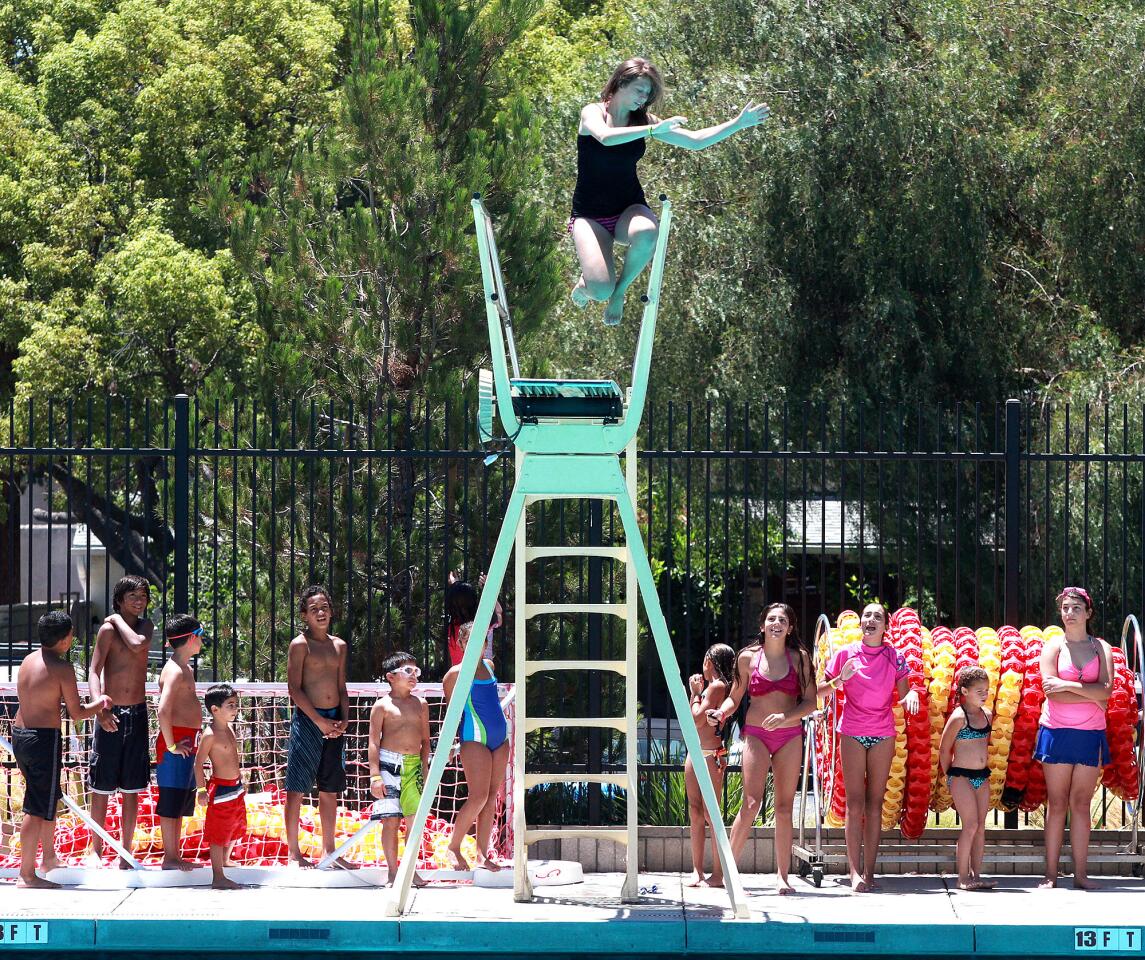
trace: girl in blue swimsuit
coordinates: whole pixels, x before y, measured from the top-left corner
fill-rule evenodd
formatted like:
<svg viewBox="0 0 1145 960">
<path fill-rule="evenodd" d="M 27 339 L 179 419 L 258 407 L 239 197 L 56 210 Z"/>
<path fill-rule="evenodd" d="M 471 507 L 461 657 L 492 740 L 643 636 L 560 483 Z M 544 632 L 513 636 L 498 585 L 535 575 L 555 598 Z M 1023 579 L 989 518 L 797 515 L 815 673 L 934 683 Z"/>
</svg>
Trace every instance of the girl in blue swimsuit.
<svg viewBox="0 0 1145 960">
<path fill-rule="evenodd" d="M 482 659 L 478 665 L 472 687 L 462 715 L 460 753 L 468 797 L 455 816 L 449 848 L 457 869 L 467 871 L 473 868 L 462 854 L 461 844 L 476 820 L 477 866 L 495 872 L 501 868 L 489 847 L 495 813 L 504 787 L 505 771 L 509 753 L 507 724 L 498 694 L 498 686 L 491 659 Z M 460 663 L 450 669 L 443 679 L 443 692 L 447 702 L 452 696 L 460 670 Z M 457 635 L 463 651 L 469 639 L 473 623 L 466 623 L 460 629 Z"/>
<path fill-rule="evenodd" d="M 982 878 L 981 870 L 984 853 L 985 829 L 990 797 L 988 758 L 988 744 L 992 729 L 990 715 L 984 705 L 989 695 L 989 675 L 982 667 L 968 666 L 960 670 L 957 679 L 959 705 L 951 713 L 939 742 L 939 763 L 947 778 L 950 791 L 963 828 L 957 842 L 957 860 L 960 890 L 984 890 L 993 888 L 996 883 Z"/>
<path fill-rule="evenodd" d="M 626 292 L 652 258 L 658 234 L 658 220 L 647 205 L 636 168 L 650 138 L 688 150 L 702 150 L 739 131 L 764 123 L 770 112 L 765 104 L 748 103 L 735 118 L 694 132 L 680 126 L 687 119 L 679 116 L 661 120 L 651 114 L 664 86 L 657 68 L 644 58 L 630 58 L 615 70 L 598 99 L 581 110 L 577 141 L 577 177 L 568 232 L 572 235 L 582 272 L 570 295 L 574 303 L 583 309 L 590 301 L 605 302 L 604 322 L 612 326 L 621 322 Z M 614 243 L 629 247 L 618 277 L 613 260 Z"/>
</svg>

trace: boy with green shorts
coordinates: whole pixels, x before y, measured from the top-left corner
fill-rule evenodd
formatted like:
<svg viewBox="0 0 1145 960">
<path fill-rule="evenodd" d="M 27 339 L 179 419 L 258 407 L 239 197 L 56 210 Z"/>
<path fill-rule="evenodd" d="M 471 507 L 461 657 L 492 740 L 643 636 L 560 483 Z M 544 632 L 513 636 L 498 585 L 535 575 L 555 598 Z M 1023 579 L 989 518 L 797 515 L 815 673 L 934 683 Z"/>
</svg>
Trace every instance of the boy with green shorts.
<svg viewBox="0 0 1145 960">
<path fill-rule="evenodd" d="M 398 824 L 416 812 L 429 763 L 430 743 L 429 709 L 425 701 L 413 692 L 421 673 L 414 658 L 409 652 L 399 651 L 387 658 L 383 665 L 385 677 L 390 686 L 390 693 L 378 699 L 371 709 L 368 754 L 371 777 L 371 792 L 378 801 L 374 814 L 382 819 L 382 842 L 390 883 L 395 877 L 398 864 Z M 422 882 L 415 874 L 415 884 Z"/>
</svg>

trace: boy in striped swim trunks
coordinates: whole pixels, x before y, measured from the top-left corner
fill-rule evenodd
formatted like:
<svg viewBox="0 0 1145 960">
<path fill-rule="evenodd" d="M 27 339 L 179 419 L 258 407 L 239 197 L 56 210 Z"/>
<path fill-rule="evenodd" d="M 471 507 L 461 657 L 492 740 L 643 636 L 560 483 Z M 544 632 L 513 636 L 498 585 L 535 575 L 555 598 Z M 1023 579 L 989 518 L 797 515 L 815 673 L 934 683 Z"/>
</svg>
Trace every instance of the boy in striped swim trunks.
<svg viewBox="0 0 1145 960">
<path fill-rule="evenodd" d="M 238 715 L 239 701 L 235 690 L 228 684 L 215 684 L 206 691 L 204 701 L 211 718 L 200 745 L 194 771 L 199 800 L 207 809 L 203 836 L 209 846 L 212 869 L 212 886 L 216 889 L 238 889 L 241 885 L 225 876 L 224 867 L 230 864 L 234 845 L 245 836 L 247 825 L 245 792 L 241 779 L 240 747 L 231 725 Z M 211 766 L 210 780 L 206 779 L 205 766 L 209 762 Z"/>
<path fill-rule="evenodd" d="M 393 883 L 398 864 L 398 827 L 416 812 L 429 764 L 430 742 L 429 710 L 425 701 L 413 692 L 421 674 L 413 654 L 398 650 L 383 663 L 383 671 L 391 693 L 378 699 L 371 709 L 368 752 L 371 792 L 377 799 L 374 814 L 382 819 L 382 841 L 389 883 Z M 425 881 L 414 872 L 414 885 L 423 885 Z"/>
<path fill-rule="evenodd" d="M 285 781 L 285 825 L 290 865 L 309 868 L 315 865 L 302 854 L 299 845 L 299 818 L 303 796 L 317 786 L 323 847 L 327 854 L 335 849 L 338 800 L 346 781 L 343 750 L 349 707 L 346 679 L 347 643 L 329 633 L 333 615 L 331 599 L 325 587 L 315 584 L 304 590 L 300 599 L 300 612 L 303 623 L 302 632 L 291 641 L 288 653 L 288 691 L 294 707 L 290 730 Z M 340 859 L 338 865 L 353 870 L 353 865 Z"/>
</svg>

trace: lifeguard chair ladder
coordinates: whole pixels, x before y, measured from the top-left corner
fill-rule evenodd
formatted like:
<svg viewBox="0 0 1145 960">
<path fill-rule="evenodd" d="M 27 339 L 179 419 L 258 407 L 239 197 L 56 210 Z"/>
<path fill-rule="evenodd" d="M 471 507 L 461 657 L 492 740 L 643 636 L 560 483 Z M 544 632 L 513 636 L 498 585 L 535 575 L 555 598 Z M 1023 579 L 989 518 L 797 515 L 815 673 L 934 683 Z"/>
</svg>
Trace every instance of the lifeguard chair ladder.
<svg viewBox="0 0 1145 960">
<path fill-rule="evenodd" d="M 521 378 L 505 288 L 491 218 L 479 195 L 472 202 L 480 257 L 493 371 L 481 371 L 479 412 L 483 437 L 491 438 L 495 410 L 515 447 L 516 478 L 474 620 L 473 636 L 485 636 L 514 546 L 517 611 L 515 622 L 516 710 L 513 798 L 515 900 L 528 902 L 532 897 L 527 858 L 528 845 L 553 837 L 603 838 L 627 845 L 627 861 L 622 900 L 638 900 L 636 654 L 638 598 L 643 600 L 663 673 L 715 835 L 732 911 L 737 918 L 748 918 L 747 902 L 695 726 L 641 536 L 635 508 L 637 470 L 636 437 L 645 404 L 672 211 L 666 196 L 662 200 L 660 231 L 652 263 L 628 397 L 613 381 L 533 380 Z M 525 598 L 528 563 L 544 557 L 606 557 L 626 564 L 625 602 L 612 604 L 530 604 Z M 627 794 L 626 826 L 549 830 L 529 829 L 525 815 L 525 792 L 530 786 L 552 782 L 592 782 L 623 787 Z M 535 616 L 564 613 L 617 615 L 625 620 L 626 644 L 624 660 L 532 660 L 526 654 L 526 623 Z M 611 547 L 528 545 L 526 538 L 525 508 L 533 502 L 558 498 L 612 500 L 624 526 L 625 545 Z M 555 726 L 614 729 L 626 734 L 626 763 L 624 773 L 530 772 L 526 767 L 526 734 L 532 731 Z M 612 671 L 626 678 L 624 717 L 549 718 L 531 715 L 527 690 L 533 673 L 557 671 Z M 405 913 L 422 834 L 470 691 L 482 645 L 468 644 L 394 884 L 390 915 Z"/>
</svg>

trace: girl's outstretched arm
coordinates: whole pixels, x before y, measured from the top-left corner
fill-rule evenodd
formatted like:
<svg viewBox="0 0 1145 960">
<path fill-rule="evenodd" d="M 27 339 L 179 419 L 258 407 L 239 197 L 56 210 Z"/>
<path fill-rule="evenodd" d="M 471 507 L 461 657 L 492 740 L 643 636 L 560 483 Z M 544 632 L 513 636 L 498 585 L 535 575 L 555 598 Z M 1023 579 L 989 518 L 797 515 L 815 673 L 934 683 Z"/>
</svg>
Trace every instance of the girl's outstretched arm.
<svg viewBox="0 0 1145 960">
<path fill-rule="evenodd" d="M 616 146 L 639 139 L 657 138 L 661 139 L 682 123 L 687 121 L 685 117 L 677 116 L 647 124 L 619 127 L 611 127 L 606 123 L 603 112 L 599 104 L 588 104 L 581 110 L 579 134 L 591 135 L 606 147 Z"/>
<path fill-rule="evenodd" d="M 721 124 L 694 131 L 677 126 L 665 131 L 654 129 L 651 135 L 653 139 L 689 150 L 701 150 L 722 141 L 736 132 L 756 126 L 764 122 L 771 114 L 766 104 L 756 104 L 749 102 L 736 117 Z"/>
</svg>

